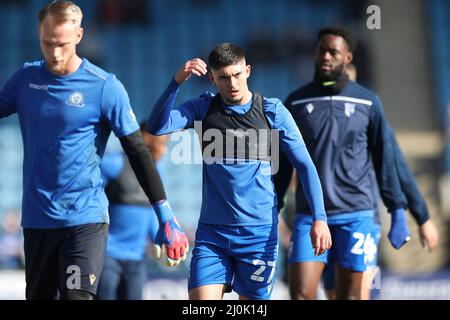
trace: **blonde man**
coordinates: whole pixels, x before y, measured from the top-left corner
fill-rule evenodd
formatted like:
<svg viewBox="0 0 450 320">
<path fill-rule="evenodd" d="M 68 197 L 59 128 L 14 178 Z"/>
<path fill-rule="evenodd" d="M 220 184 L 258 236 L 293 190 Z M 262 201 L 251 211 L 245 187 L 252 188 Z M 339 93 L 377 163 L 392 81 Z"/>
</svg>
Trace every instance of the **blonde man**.
<svg viewBox="0 0 450 320">
<path fill-rule="evenodd" d="M 186 237 L 176 221 L 168 203 L 158 172 L 144 143 L 126 91 L 117 78 L 77 55 L 76 48 L 83 36 L 81 9 L 70 1 L 54 1 L 42 8 L 39 13 L 38 31 L 43 60 L 26 64 L 10 78 L 0 92 L 0 118 L 18 113 L 24 144 L 22 223 L 24 230 L 24 239 L 27 299 L 53 299 L 59 295 L 61 299 L 91 300 L 96 293 L 98 281 L 102 268 L 108 229 L 108 202 L 102 184 L 102 179 L 99 167 L 111 129 L 118 136 L 143 189 L 154 207 L 162 229 L 171 233 L 161 233 L 160 242 L 166 246 L 169 265 L 179 264 L 188 249 Z"/>
</svg>

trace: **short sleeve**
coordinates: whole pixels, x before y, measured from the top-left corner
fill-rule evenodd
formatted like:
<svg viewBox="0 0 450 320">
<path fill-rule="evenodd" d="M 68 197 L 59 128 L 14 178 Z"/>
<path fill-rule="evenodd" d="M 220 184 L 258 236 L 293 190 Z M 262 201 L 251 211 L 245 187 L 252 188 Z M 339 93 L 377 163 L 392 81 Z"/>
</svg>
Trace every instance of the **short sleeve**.
<svg viewBox="0 0 450 320">
<path fill-rule="evenodd" d="M 102 98 L 102 114 L 112 130 L 115 134 L 119 138 L 130 134 L 139 130 L 139 125 L 132 109 L 128 95 L 122 83 L 112 74 L 106 81 L 103 89 Z"/>
</svg>

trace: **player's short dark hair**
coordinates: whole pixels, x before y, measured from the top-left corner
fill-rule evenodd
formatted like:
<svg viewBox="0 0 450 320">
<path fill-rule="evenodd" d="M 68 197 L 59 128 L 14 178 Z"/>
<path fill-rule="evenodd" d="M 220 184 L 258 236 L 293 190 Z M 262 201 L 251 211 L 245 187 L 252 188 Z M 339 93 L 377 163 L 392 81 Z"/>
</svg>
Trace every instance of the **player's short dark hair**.
<svg viewBox="0 0 450 320">
<path fill-rule="evenodd" d="M 357 43 L 356 39 L 350 29 L 347 28 L 343 26 L 337 25 L 332 25 L 334 26 L 329 26 L 321 29 L 318 33 L 318 38 L 316 39 L 320 40 L 324 35 L 328 35 L 330 34 L 342 37 L 345 41 L 347 44 L 349 51 L 353 53 L 356 49 L 357 45 Z"/>
<path fill-rule="evenodd" d="M 245 53 L 243 49 L 236 45 L 231 43 L 222 43 L 215 47 L 211 52 L 208 57 L 208 61 L 211 68 L 215 70 L 220 68 L 239 63 L 241 60 L 245 59 Z"/>
</svg>

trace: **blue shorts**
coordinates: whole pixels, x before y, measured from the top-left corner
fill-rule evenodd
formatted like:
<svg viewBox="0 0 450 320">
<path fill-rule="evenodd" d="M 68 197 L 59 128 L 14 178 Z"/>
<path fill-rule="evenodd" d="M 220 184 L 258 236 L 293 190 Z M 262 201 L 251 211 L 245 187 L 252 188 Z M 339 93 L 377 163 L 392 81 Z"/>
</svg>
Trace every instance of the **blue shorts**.
<svg viewBox="0 0 450 320">
<path fill-rule="evenodd" d="M 315 257 L 310 238 L 310 229 L 313 221 L 312 216 L 298 215 L 294 223 L 294 228 L 290 243 L 291 249 L 288 256 L 289 263 L 298 262 L 306 262 L 311 261 L 327 263 L 331 261 L 338 263 L 341 267 L 360 272 L 365 271 L 367 267 L 365 250 L 364 246 L 371 233 L 373 222 L 373 217 L 367 216 L 358 217 L 350 219 L 344 219 L 328 222 L 333 243 L 332 247 L 323 254 Z"/>
<path fill-rule="evenodd" d="M 381 235 L 381 225 L 378 223 L 373 223 L 372 228 L 370 235 L 371 236 L 366 239 L 366 242 L 364 246 L 365 250 L 365 254 L 366 262 L 368 268 L 372 268 L 377 267 L 378 259 L 378 247 Z"/>
<path fill-rule="evenodd" d="M 371 232 L 369 237 L 368 236 L 364 245 L 365 254 L 365 258 L 367 266 L 367 269 L 376 268 L 378 259 L 378 246 L 381 234 L 381 226 L 377 223 L 373 223 Z M 324 270 L 322 276 L 324 287 L 327 290 L 331 290 L 335 289 L 335 265 L 333 261 L 329 261 Z"/>
<path fill-rule="evenodd" d="M 277 238 L 277 225 L 249 226 L 231 226 L 199 224 L 196 234 L 196 239 L 190 266 L 190 275 L 188 285 L 189 290 L 197 287 L 214 284 L 224 284 L 230 287 L 238 294 L 251 299 L 270 299 L 275 281 L 276 265 L 278 255 Z"/>
</svg>

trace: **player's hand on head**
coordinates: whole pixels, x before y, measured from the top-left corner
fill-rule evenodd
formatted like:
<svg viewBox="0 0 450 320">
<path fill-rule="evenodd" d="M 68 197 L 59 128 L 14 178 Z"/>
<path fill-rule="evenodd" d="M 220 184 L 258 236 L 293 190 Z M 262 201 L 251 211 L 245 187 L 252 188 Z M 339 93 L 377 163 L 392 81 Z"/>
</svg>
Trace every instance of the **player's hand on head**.
<svg viewBox="0 0 450 320">
<path fill-rule="evenodd" d="M 189 248 L 189 243 L 186 236 L 173 213 L 171 207 L 166 200 L 158 204 L 154 204 L 154 208 L 160 222 L 160 227 L 158 231 L 157 238 L 153 245 L 153 256 L 158 259 L 162 257 L 162 252 L 165 251 L 166 255 L 166 265 L 171 266 L 179 265 L 179 264 L 186 259 Z"/>
<path fill-rule="evenodd" d="M 406 210 L 403 208 L 398 208 L 390 211 L 391 217 L 391 223 L 390 230 L 388 234 L 388 238 L 391 244 L 395 249 L 399 249 L 410 240 L 410 233 L 407 225 L 406 214 Z"/>
<path fill-rule="evenodd" d="M 199 58 L 194 58 L 196 59 L 189 60 L 179 69 L 175 75 L 175 81 L 179 84 L 181 84 L 193 75 L 199 76 L 206 75 L 207 71 L 207 65 L 204 61 Z"/>
<path fill-rule="evenodd" d="M 314 253 L 316 256 L 321 255 L 327 250 L 331 248 L 332 242 L 331 235 L 327 223 L 324 221 L 318 220 L 314 221 L 311 227 L 310 234 L 312 246 L 314 250 Z"/>
</svg>

